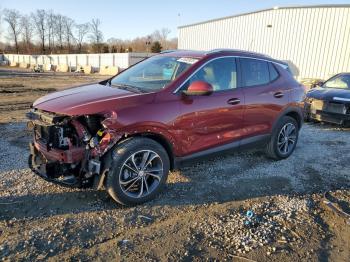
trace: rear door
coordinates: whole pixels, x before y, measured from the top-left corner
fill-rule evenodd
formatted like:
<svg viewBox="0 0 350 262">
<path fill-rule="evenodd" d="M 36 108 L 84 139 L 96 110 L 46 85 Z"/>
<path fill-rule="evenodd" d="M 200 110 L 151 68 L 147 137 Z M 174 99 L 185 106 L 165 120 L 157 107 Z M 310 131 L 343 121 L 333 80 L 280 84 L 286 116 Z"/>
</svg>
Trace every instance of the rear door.
<svg viewBox="0 0 350 262">
<path fill-rule="evenodd" d="M 222 57 L 214 59 L 203 66 L 185 82 L 181 90 L 186 90 L 191 83 L 195 81 L 204 81 L 209 83 L 214 87 L 214 92 L 208 96 L 183 96 L 180 104 L 181 110 L 181 116 L 178 120 L 177 124 L 181 127 L 183 135 L 185 151 L 188 154 L 236 141 L 236 142 L 241 138 L 242 134 L 244 99 L 243 93 L 241 89 L 237 87 L 237 70 L 236 59 L 232 57 Z"/>
<path fill-rule="evenodd" d="M 244 122 L 244 137 L 248 137 L 267 134 L 271 132 L 271 128 L 274 122 L 282 110 L 288 105 L 290 93 L 287 82 L 283 79 L 273 63 L 263 60 L 248 58 L 240 58 L 239 61 L 242 80 L 241 84 L 245 99 Z"/>
</svg>

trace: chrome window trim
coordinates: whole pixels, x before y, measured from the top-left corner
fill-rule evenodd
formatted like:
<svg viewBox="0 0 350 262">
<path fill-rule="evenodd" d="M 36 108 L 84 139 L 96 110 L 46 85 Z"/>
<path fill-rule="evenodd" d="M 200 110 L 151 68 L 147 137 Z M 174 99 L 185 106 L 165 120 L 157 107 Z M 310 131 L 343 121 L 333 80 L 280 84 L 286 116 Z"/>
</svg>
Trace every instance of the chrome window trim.
<svg viewBox="0 0 350 262">
<path fill-rule="evenodd" d="M 217 57 L 209 60 L 203 64 L 203 65 L 198 68 L 188 77 L 186 79 L 174 92 L 173 90 L 173 94 L 176 94 L 190 78 L 194 75 L 205 66 L 209 63 L 219 59 L 232 58 L 242 58 L 258 60 L 272 63 L 276 64 L 280 66 L 284 69 L 287 69 L 288 67 L 287 65 L 273 61 L 267 59 L 251 57 L 243 56 L 220 56 L 222 57 Z M 237 64 L 236 65 L 237 67 Z"/>
</svg>

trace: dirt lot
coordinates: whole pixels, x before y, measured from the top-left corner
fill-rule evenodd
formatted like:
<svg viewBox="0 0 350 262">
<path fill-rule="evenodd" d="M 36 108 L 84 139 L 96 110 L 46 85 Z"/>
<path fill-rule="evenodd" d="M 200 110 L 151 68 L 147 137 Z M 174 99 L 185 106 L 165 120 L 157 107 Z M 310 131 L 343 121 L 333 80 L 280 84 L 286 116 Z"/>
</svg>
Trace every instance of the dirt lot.
<svg viewBox="0 0 350 262">
<path fill-rule="evenodd" d="M 343 129 L 332 126 L 317 124 L 306 124 L 301 131 L 299 142 L 295 152 L 289 159 L 276 162 L 266 159 L 261 151 L 238 152 L 183 168 L 170 174 L 166 190 L 155 200 L 141 206 L 126 208 L 117 205 L 102 191 L 67 189 L 50 184 L 35 176 L 27 167 L 29 133 L 25 129 L 22 114 L 34 99 L 49 91 L 48 87 L 58 89 L 74 84 L 96 81 L 95 77 L 77 76 L 44 76 L 36 77 L 19 75 L 13 78 L 0 71 L 0 122 L 0 230 L 0 259 L 7 261 L 28 260 L 43 260 L 60 261 L 64 260 L 131 261 L 222 261 L 350 261 L 350 219 L 342 216 L 331 209 L 324 203 L 324 192 L 331 192 L 330 198 L 340 210 L 350 213 L 350 165 L 349 161 L 350 145 L 349 129 Z M 255 213 L 250 220 L 246 215 L 248 209 Z M 20 102 L 27 103 L 20 106 Z"/>
<path fill-rule="evenodd" d="M 24 119 L 24 115 L 34 100 L 50 92 L 90 82 L 95 82 L 103 80 L 107 78 L 106 76 L 94 75 L 88 75 L 69 73 L 33 73 L 28 70 L 23 69 L 21 70 L 14 70 L 10 68 L 0 68 L 0 123 L 22 120 Z"/>
</svg>

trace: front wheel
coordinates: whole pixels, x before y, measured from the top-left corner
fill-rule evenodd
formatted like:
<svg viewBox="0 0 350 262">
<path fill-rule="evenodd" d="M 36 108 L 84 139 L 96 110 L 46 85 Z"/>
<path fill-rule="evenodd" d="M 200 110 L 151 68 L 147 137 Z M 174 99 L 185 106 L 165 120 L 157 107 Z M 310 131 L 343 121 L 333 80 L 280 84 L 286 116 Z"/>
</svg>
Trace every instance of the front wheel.
<svg viewBox="0 0 350 262">
<path fill-rule="evenodd" d="M 113 161 L 111 169 L 107 176 L 106 185 L 107 191 L 113 199 L 123 205 L 135 205 L 143 203 L 152 199 L 158 195 L 164 186 L 167 179 L 170 166 L 169 158 L 165 149 L 159 144 L 153 140 L 148 138 L 138 138 L 132 138 L 121 143 L 116 146 L 113 151 Z"/>
<path fill-rule="evenodd" d="M 288 116 L 284 116 L 277 124 L 274 130 L 273 130 L 271 138 L 269 142 L 266 147 L 266 152 L 268 157 L 278 160 L 288 158 L 293 152 L 296 146 L 298 139 L 299 131 L 299 127 L 297 121 L 293 118 Z"/>
</svg>

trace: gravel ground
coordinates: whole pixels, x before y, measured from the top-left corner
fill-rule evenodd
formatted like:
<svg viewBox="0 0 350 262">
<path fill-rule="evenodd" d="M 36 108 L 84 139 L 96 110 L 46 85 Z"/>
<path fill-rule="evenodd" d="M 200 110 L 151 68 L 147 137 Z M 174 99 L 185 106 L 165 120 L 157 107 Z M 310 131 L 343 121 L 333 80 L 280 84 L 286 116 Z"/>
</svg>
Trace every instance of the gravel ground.
<svg viewBox="0 0 350 262">
<path fill-rule="evenodd" d="M 350 212 L 350 165 L 348 159 L 350 148 L 349 129 L 342 129 L 332 126 L 316 124 L 307 124 L 303 127 L 295 153 L 288 159 L 276 162 L 266 159 L 263 153 L 258 151 L 238 152 L 183 168 L 170 174 L 166 190 L 156 199 L 144 205 L 130 208 L 120 207 L 111 200 L 104 191 L 83 190 L 62 188 L 43 181 L 26 168 L 28 150 L 26 145 L 30 138 L 27 132 L 23 131 L 25 123 L 13 123 L 0 125 L 0 152 L 2 162 L 0 166 L 0 259 L 13 261 L 22 260 L 115 260 L 178 261 L 229 260 L 236 259 L 244 261 L 242 257 L 258 261 L 298 261 L 302 260 L 317 261 L 346 261 L 350 256 L 350 238 L 349 221 L 337 215 L 323 204 L 323 192 L 331 190 L 340 207 L 345 211 Z M 249 209 L 255 213 L 250 220 L 246 215 Z"/>
<path fill-rule="evenodd" d="M 28 167 L 27 161 L 29 155 L 28 144 L 30 140 L 30 134 L 26 131 L 26 127 L 25 123 L 14 123 L 10 124 L 0 124 L 0 137 L 1 135 L 0 144 L 0 158 L 2 161 L 0 167 L 0 172 L 15 170 L 24 169 Z"/>
</svg>

